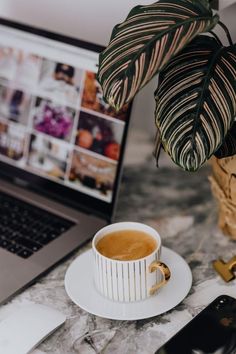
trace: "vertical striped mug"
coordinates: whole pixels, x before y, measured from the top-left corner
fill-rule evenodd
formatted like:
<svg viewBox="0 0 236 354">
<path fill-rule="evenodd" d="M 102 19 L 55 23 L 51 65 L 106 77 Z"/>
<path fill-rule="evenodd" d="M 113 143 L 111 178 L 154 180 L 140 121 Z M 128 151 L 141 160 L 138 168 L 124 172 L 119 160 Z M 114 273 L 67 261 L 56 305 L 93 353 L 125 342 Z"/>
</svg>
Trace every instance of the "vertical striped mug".
<svg viewBox="0 0 236 354">
<path fill-rule="evenodd" d="M 161 253 L 161 238 L 157 231 L 151 227 L 142 223 L 130 222 L 121 222 L 106 226 L 97 232 L 94 237 L 92 243 L 94 258 L 94 278 L 95 286 L 100 293 L 111 300 L 121 302 L 130 302 L 143 300 L 156 294 L 159 288 L 166 284 L 170 278 L 170 270 L 167 265 L 160 261 Z M 152 237 L 156 242 L 156 249 L 150 254 L 143 258 L 135 260 L 118 260 L 109 258 L 101 254 L 96 247 L 98 241 L 108 234 L 119 231 L 124 230 L 140 231 L 145 233 Z"/>
</svg>

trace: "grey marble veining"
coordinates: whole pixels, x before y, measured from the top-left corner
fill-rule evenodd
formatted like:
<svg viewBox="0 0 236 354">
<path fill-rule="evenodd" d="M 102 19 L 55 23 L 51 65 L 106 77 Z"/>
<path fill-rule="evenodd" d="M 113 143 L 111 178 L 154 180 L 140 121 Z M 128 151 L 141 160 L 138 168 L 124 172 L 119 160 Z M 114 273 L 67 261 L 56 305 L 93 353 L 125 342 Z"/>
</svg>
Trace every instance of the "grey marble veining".
<svg viewBox="0 0 236 354">
<path fill-rule="evenodd" d="M 64 277 L 69 264 L 80 254 L 90 247 L 89 243 L 66 261 L 58 266 L 34 285 L 15 297 L 11 302 L 0 309 L 0 320 L 10 312 L 23 304 L 35 302 L 55 307 L 66 314 L 67 318 L 66 324 L 40 345 L 34 353 L 67 354 L 74 354 L 78 353 L 87 354 L 99 353 L 128 354 L 151 354 L 213 299 L 220 294 L 236 295 L 236 281 L 226 284 L 215 273 L 211 264 L 212 260 L 219 256 L 230 258 L 236 251 L 235 243 L 223 235 L 217 226 L 217 208 L 211 193 L 208 178 L 210 167 L 206 166 L 198 172 L 193 174 L 187 173 L 161 160 L 161 167 L 157 169 L 151 157 L 151 144 L 143 140 L 143 149 L 138 160 L 135 148 L 138 140 L 133 139 L 130 143 L 128 154 L 129 159 L 125 166 L 116 214 L 116 221 L 122 221 L 126 220 L 144 222 L 156 228 L 161 234 L 164 245 L 174 250 L 184 257 L 191 267 L 193 278 L 193 286 L 188 296 L 177 307 L 166 313 L 150 319 L 135 321 L 114 321 L 101 318 L 89 314 L 73 304 L 66 294 L 64 287 Z M 132 159 L 132 152 L 136 157 Z"/>
</svg>

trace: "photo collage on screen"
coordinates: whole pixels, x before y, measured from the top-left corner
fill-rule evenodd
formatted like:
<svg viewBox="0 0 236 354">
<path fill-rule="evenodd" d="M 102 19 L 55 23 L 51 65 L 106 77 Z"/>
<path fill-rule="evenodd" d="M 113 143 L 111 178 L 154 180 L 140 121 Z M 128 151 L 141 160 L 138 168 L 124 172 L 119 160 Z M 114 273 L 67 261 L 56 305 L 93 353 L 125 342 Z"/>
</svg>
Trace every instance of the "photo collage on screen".
<svg viewBox="0 0 236 354">
<path fill-rule="evenodd" d="M 2 160 L 92 196 L 110 202 L 112 197 L 124 128 L 128 107 L 124 108 L 118 113 L 104 101 L 101 89 L 96 79 L 96 73 L 79 68 L 79 58 L 77 67 L 64 63 L 58 62 L 17 49 L 5 47 L 0 47 L 0 156 Z"/>
</svg>

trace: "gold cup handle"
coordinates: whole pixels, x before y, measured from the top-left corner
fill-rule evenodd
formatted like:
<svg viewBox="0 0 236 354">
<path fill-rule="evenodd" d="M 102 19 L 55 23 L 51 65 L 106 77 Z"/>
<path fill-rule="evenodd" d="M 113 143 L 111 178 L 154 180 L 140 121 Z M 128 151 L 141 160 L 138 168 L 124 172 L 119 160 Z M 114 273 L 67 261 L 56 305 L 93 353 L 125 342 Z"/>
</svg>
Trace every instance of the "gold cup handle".
<svg viewBox="0 0 236 354">
<path fill-rule="evenodd" d="M 151 273 L 159 269 L 162 275 L 163 279 L 161 282 L 154 285 L 150 288 L 149 293 L 150 295 L 154 295 L 159 288 L 160 288 L 168 282 L 171 276 L 171 273 L 169 267 L 165 264 L 161 262 L 157 261 L 155 261 L 151 263 L 149 267 L 149 272 Z"/>
</svg>

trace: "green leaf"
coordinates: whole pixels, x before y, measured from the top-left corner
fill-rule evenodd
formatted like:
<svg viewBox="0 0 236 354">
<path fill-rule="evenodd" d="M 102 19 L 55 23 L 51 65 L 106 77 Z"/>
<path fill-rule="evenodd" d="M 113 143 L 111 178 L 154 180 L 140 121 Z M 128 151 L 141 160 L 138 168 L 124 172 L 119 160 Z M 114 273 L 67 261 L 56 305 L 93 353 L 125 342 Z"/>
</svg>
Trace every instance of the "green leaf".
<svg viewBox="0 0 236 354">
<path fill-rule="evenodd" d="M 186 170 L 195 171 L 219 148 L 232 124 L 236 115 L 236 50 L 235 46 L 229 47 L 224 47 L 215 39 L 209 36 L 201 35 L 196 38 L 180 53 L 174 58 L 160 75 L 159 87 L 155 93 L 156 103 L 156 123 L 161 135 L 162 142 L 165 149 L 169 154 L 174 162 Z"/>
<path fill-rule="evenodd" d="M 125 104 L 131 100 L 139 90 L 149 82 L 155 74 L 165 67 L 172 57 L 176 55 L 180 50 L 198 34 L 212 29 L 218 21 L 218 16 L 212 14 L 211 10 L 205 7 L 201 1 L 179 0 L 161 0 L 151 5 L 139 6 L 133 8 L 124 22 L 116 26 L 113 30 L 109 45 L 99 56 L 99 68 L 97 77 L 102 87 L 104 96 L 107 102 L 118 110 Z"/>
<path fill-rule="evenodd" d="M 232 126 L 226 136 L 223 143 L 220 147 L 214 154 L 217 158 L 223 158 L 235 155 L 236 153 L 236 122 L 234 122 Z"/>
</svg>

